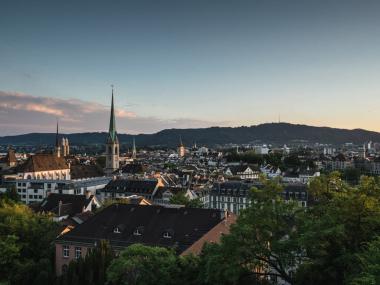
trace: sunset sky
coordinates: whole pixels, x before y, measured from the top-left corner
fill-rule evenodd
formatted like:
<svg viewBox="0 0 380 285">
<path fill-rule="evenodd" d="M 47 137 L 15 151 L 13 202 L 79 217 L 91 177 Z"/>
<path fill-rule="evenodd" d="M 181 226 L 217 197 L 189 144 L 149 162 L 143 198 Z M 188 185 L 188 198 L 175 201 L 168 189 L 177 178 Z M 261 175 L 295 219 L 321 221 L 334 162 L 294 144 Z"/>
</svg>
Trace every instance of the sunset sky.
<svg viewBox="0 0 380 285">
<path fill-rule="evenodd" d="M 208 0 L 138 1 L 32 1 L 2 0 L 0 4 L 0 136 L 33 132 L 54 132 L 56 118 L 60 121 L 62 132 L 107 131 L 111 90 L 110 84 L 115 85 L 115 102 L 117 110 L 117 128 L 120 133 L 151 133 L 167 128 L 252 125 L 281 120 L 287 122 L 346 128 L 361 128 L 380 131 L 380 1 L 359 0 L 241 1 Z"/>
</svg>

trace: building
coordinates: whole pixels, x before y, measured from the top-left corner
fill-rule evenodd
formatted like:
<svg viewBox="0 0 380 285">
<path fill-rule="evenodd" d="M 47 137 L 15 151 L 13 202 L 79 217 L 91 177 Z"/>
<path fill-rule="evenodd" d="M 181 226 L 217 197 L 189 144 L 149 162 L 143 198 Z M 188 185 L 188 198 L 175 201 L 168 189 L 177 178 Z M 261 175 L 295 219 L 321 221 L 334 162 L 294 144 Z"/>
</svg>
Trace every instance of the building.
<svg viewBox="0 0 380 285">
<path fill-rule="evenodd" d="M 114 179 L 107 184 L 104 189 L 100 190 L 100 196 L 102 201 L 106 199 L 125 198 L 129 196 L 136 195 L 141 196 L 146 199 L 152 201 L 159 187 L 165 186 L 157 179 Z"/>
<path fill-rule="evenodd" d="M 114 101 L 113 88 L 112 90 L 111 111 L 110 115 L 109 132 L 107 137 L 106 146 L 106 164 L 105 173 L 109 175 L 110 175 L 119 169 L 119 141 L 117 136 L 116 127 L 114 108 Z"/>
<path fill-rule="evenodd" d="M 6 156 L 0 158 L 0 170 L 7 170 L 16 166 L 17 166 L 17 159 L 15 153 L 15 151 L 11 148 L 9 148 L 7 152 Z"/>
<path fill-rule="evenodd" d="M 237 181 L 229 181 L 227 182 L 221 182 L 215 183 L 209 193 L 209 204 L 210 208 L 229 211 L 233 213 L 238 214 L 243 209 L 247 208 L 249 205 L 249 192 L 253 184 Z"/>
<path fill-rule="evenodd" d="M 185 156 L 186 152 L 185 146 L 183 145 L 182 138 L 180 138 L 180 143 L 178 147 L 178 157 L 181 158 Z"/>
<path fill-rule="evenodd" d="M 58 194 L 52 193 L 45 198 L 38 206 L 34 207 L 35 212 L 48 213 L 52 213 L 54 221 L 61 221 L 68 218 L 84 212 L 91 212 L 100 207 L 101 205 L 94 195 L 89 194 L 91 193 L 86 193 L 86 195 L 78 195 Z"/>
<path fill-rule="evenodd" d="M 214 209 L 225 210 L 237 214 L 242 210 L 248 207 L 251 201 L 249 196 L 250 190 L 253 186 L 260 189 L 264 185 L 260 183 L 249 183 L 238 181 L 228 181 L 226 182 L 221 182 L 215 183 L 209 193 L 209 207 Z M 307 191 L 307 185 L 303 184 L 283 184 L 283 191 L 282 196 L 286 201 L 290 200 L 294 200 L 298 201 L 299 205 L 305 207 L 308 205 L 309 197 Z"/>
<path fill-rule="evenodd" d="M 110 182 L 110 178 L 106 177 L 96 177 L 94 178 L 76 180 L 38 179 L 18 179 L 12 182 L 16 185 L 17 194 L 18 193 L 22 202 L 26 204 L 31 204 L 40 202 L 47 197 L 52 193 L 74 195 L 83 195 L 89 192 L 94 195 L 97 193 L 97 190 L 102 189 Z"/>
<path fill-rule="evenodd" d="M 69 142 L 68 138 L 62 138 L 61 147 L 61 155 L 64 157 L 69 156 L 70 152 Z"/>
<path fill-rule="evenodd" d="M 245 165 L 238 165 L 234 166 L 230 166 L 226 168 L 225 173 L 228 176 L 238 177 L 243 180 L 248 179 L 258 179 L 260 174 L 260 171 L 255 169 L 254 171 L 252 168 L 252 167 Z"/>
<path fill-rule="evenodd" d="M 197 254 L 206 242 L 219 242 L 220 238 L 223 234 L 228 233 L 230 225 L 235 222 L 235 216 L 230 214 L 211 209 L 181 208 L 168 208 L 160 206 L 147 206 L 124 204 L 113 204 L 83 223 L 77 226 L 72 230 L 58 237 L 55 242 L 56 256 L 56 274 L 60 275 L 67 270 L 68 264 L 73 260 L 77 259 L 86 255 L 89 250 L 102 240 L 107 240 L 117 253 L 130 245 L 140 243 L 145 245 L 172 248 L 179 254 Z"/>
<path fill-rule="evenodd" d="M 65 159 L 56 154 L 36 154 L 29 157 L 25 163 L 21 165 L 17 172 L 17 178 L 22 179 L 27 179 L 31 180 L 35 179 L 40 180 L 70 180 L 70 166 L 67 164 Z"/>
</svg>

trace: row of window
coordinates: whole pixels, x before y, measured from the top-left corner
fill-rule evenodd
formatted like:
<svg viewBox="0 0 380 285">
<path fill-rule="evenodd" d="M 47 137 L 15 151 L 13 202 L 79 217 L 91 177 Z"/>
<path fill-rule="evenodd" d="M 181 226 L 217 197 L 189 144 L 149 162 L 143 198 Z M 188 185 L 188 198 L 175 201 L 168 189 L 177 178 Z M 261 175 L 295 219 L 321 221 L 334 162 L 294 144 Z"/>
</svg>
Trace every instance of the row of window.
<svg viewBox="0 0 380 285">
<path fill-rule="evenodd" d="M 246 199 L 246 198 L 229 197 L 221 196 L 211 196 L 211 201 L 234 202 L 236 203 L 240 201 L 240 203 L 244 203 Z"/>
<path fill-rule="evenodd" d="M 63 257 L 65 258 L 69 258 L 70 256 L 70 246 L 68 245 L 64 245 L 63 248 Z M 74 255 L 75 259 L 79 259 L 80 258 L 82 254 L 82 250 L 81 247 L 75 247 L 74 251 Z"/>
<path fill-rule="evenodd" d="M 38 199 L 42 200 L 43 198 L 43 196 L 41 195 L 28 195 L 28 199 Z M 22 199 L 26 199 L 27 197 L 27 195 L 23 194 L 24 195 L 20 195 Z"/>
<path fill-rule="evenodd" d="M 137 228 L 136 228 L 133 233 L 134 236 L 141 236 L 143 233 L 143 228 L 141 227 Z M 163 238 L 165 238 L 169 239 L 173 237 L 172 233 L 168 232 L 170 231 L 165 231 L 163 234 Z M 120 234 L 121 233 L 121 229 L 118 227 L 116 227 L 113 232 L 117 234 Z"/>
</svg>

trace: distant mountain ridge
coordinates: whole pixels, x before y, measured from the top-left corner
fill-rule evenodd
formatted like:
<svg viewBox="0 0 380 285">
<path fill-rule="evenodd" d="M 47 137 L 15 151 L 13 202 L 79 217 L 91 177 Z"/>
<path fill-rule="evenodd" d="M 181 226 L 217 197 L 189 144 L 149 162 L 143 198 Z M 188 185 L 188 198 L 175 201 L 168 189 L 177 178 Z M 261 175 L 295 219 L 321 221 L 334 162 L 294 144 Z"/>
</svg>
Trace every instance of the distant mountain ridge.
<svg viewBox="0 0 380 285">
<path fill-rule="evenodd" d="M 360 144 L 370 140 L 374 142 L 380 142 L 380 133 L 361 129 L 357 129 L 351 130 L 326 127 L 319 127 L 286 123 L 267 123 L 248 127 L 244 126 L 240 127 L 218 127 L 187 129 L 168 129 L 152 134 L 142 134 L 136 135 L 122 134 L 118 134 L 120 143 L 128 146 L 132 145 L 132 138 L 135 137 L 137 146 L 164 146 L 173 147 L 179 144 L 180 136 L 185 145 L 190 146 L 195 142 L 199 145 L 205 145 L 209 146 L 232 143 L 240 144 L 254 142 L 281 144 L 287 144 L 298 141 L 305 141 L 311 143 L 318 143 L 340 144 L 348 142 Z M 0 145 L 20 145 L 53 145 L 55 141 L 55 133 L 31 133 L 28 134 L 0 137 Z M 69 139 L 70 143 L 74 145 L 104 144 L 107 134 L 106 132 L 93 132 L 89 133 L 61 134 Z"/>
</svg>

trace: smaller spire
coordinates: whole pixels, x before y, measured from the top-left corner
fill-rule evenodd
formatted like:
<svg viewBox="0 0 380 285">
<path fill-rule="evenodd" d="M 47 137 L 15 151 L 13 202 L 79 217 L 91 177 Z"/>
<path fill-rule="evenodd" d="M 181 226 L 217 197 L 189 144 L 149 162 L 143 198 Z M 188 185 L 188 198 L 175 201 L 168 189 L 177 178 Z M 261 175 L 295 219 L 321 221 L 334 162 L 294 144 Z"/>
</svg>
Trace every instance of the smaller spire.
<svg viewBox="0 0 380 285">
<path fill-rule="evenodd" d="M 136 154 L 137 154 L 136 150 L 135 137 L 133 137 L 133 143 L 132 154 L 132 158 L 136 158 Z"/>
<path fill-rule="evenodd" d="M 58 119 L 57 119 L 56 134 L 56 147 L 59 147 L 59 126 Z"/>
<path fill-rule="evenodd" d="M 183 146 L 182 137 L 180 134 L 180 146 L 182 147 Z"/>
</svg>

